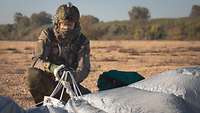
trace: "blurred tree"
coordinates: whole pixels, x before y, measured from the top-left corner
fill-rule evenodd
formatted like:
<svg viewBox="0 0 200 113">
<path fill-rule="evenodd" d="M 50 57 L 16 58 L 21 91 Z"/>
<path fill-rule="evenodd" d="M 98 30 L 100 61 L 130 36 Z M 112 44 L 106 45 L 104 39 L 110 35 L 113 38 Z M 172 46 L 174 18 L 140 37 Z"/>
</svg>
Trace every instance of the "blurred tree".
<svg viewBox="0 0 200 113">
<path fill-rule="evenodd" d="M 14 30 L 14 28 L 12 24 L 8 24 L 4 25 L 0 25 L 0 39 L 3 40 L 10 40 L 12 35 L 12 33 Z"/>
<path fill-rule="evenodd" d="M 82 15 L 80 19 L 81 24 L 84 25 L 91 25 L 99 22 L 99 19 L 98 18 L 91 15 Z"/>
<path fill-rule="evenodd" d="M 200 15 L 200 6 L 198 5 L 193 5 L 190 15 L 190 17 L 199 17 Z"/>
<path fill-rule="evenodd" d="M 129 11 L 130 20 L 132 19 L 132 21 L 127 21 L 128 20 L 120 21 L 116 21 L 104 22 L 99 20 L 98 18 L 91 15 L 85 15 L 81 16 L 80 23 L 81 23 L 82 31 L 89 39 L 100 40 L 110 40 L 127 39 L 131 39 L 144 40 L 142 39 L 151 40 L 157 40 L 161 39 L 172 40 L 200 40 L 200 15 L 198 18 L 199 12 L 199 6 L 194 6 L 191 12 L 191 16 L 196 18 L 187 18 L 167 19 L 153 19 L 149 20 L 150 16 L 148 9 L 144 9 L 140 7 L 136 7 Z M 17 11 L 14 16 L 14 24 L 10 24 L 0 25 L 0 40 L 36 40 L 42 29 L 45 28 L 51 23 L 51 15 L 45 12 L 35 13 L 28 17 Z"/>
<path fill-rule="evenodd" d="M 132 25 L 131 28 L 132 29 L 131 34 L 133 34 L 133 38 L 136 39 L 145 39 L 146 28 L 147 28 L 149 17 L 150 19 L 150 13 L 148 9 L 144 7 L 135 6 L 133 7 L 132 8 L 132 9 L 128 11 L 129 16 L 131 24 Z"/>
<path fill-rule="evenodd" d="M 15 40 L 20 40 L 20 38 L 21 38 L 25 35 L 29 33 L 30 30 L 28 30 L 30 26 L 30 21 L 29 17 L 25 16 L 21 13 L 20 12 L 16 12 L 14 16 L 14 23 L 15 21 L 14 26 L 15 30 L 13 31 L 14 35 L 11 37 Z"/>
<path fill-rule="evenodd" d="M 18 12 L 16 12 L 14 16 L 14 21 L 18 28 L 24 28 L 30 25 L 30 21 L 28 17 L 23 15 L 22 13 Z"/>
<path fill-rule="evenodd" d="M 132 7 L 132 9 L 128 11 L 129 16 L 130 20 L 130 21 L 134 22 L 135 21 L 141 20 L 145 20 L 145 21 L 149 19 L 150 17 L 150 13 L 148 9 L 144 7 L 134 7 L 136 6 Z"/>
<path fill-rule="evenodd" d="M 99 23 L 99 19 L 98 18 L 91 15 L 83 15 L 82 17 L 81 15 L 80 22 L 82 29 L 82 31 L 85 35 L 91 39 L 96 39 L 97 36 L 96 35 L 97 33 L 95 32 L 97 32 L 94 25 L 98 23 Z"/>
<path fill-rule="evenodd" d="M 51 15 L 45 12 L 41 12 L 37 14 L 37 13 L 32 14 L 30 18 L 26 16 L 25 16 L 21 13 L 20 12 L 16 12 L 14 15 L 14 24 L 12 24 L 0 25 L 0 39 L 5 40 L 31 40 L 35 39 L 36 34 L 40 31 L 36 29 L 40 29 L 42 25 L 50 24 L 51 22 Z M 32 32 L 33 31 L 35 32 Z M 31 36 L 33 37 L 30 37 Z"/>
<path fill-rule="evenodd" d="M 133 39 L 136 40 L 144 40 L 145 38 L 146 26 L 136 26 L 133 32 Z"/>
<path fill-rule="evenodd" d="M 31 20 L 32 27 L 33 26 L 37 26 L 35 27 L 43 25 L 50 24 L 52 23 L 52 16 L 49 14 L 43 11 L 44 12 L 41 12 L 37 14 L 38 13 L 33 13 L 30 18 Z"/>
<path fill-rule="evenodd" d="M 188 24 L 188 25 L 187 29 L 186 27 L 188 36 L 187 38 L 190 40 L 199 40 L 200 38 L 200 22 L 196 23 L 192 23 Z"/>
<path fill-rule="evenodd" d="M 110 26 L 109 29 L 109 33 L 111 33 L 113 35 L 121 35 L 124 34 L 122 35 L 128 34 L 128 30 L 127 26 L 123 25 L 120 25 L 114 24 Z"/>
<path fill-rule="evenodd" d="M 14 16 L 14 19 L 15 23 L 20 23 L 21 18 L 23 18 L 23 14 L 19 12 L 16 12 Z"/>
<path fill-rule="evenodd" d="M 153 24 L 149 26 L 148 31 L 146 34 L 147 35 L 146 38 L 148 40 L 156 40 L 163 39 L 164 38 L 166 34 L 165 35 L 164 27 L 159 24 Z"/>
</svg>

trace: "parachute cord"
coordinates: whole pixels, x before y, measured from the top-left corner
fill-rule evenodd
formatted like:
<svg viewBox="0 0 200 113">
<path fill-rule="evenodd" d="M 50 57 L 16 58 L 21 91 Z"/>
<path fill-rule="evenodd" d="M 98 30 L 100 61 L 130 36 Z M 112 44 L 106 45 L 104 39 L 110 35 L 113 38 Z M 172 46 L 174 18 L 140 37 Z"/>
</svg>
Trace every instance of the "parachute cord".
<svg viewBox="0 0 200 113">
<path fill-rule="evenodd" d="M 61 88 L 62 86 L 61 80 L 63 79 L 65 75 L 64 71 L 60 79 L 60 80 L 59 80 L 57 85 L 53 91 L 50 96 L 51 97 L 55 96 Z"/>
<path fill-rule="evenodd" d="M 70 71 L 68 71 L 69 74 L 72 80 L 72 83 L 75 88 L 74 90 L 75 90 L 77 97 L 80 96 L 82 96 L 82 94 L 74 78 L 74 77 Z M 78 92 L 77 93 L 77 91 L 78 91 Z M 79 94 L 78 95 L 78 93 L 79 93 Z"/>
<path fill-rule="evenodd" d="M 62 87 L 62 91 L 60 97 L 60 101 L 63 97 L 64 91 L 64 89 L 66 93 L 69 94 L 69 95 L 73 102 L 75 98 L 76 99 L 80 99 L 80 96 L 82 96 L 82 94 L 72 74 L 70 71 L 64 71 L 59 81 L 58 82 L 58 83 L 53 91 L 50 96 L 51 97 L 55 96 L 61 89 Z M 69 82 L 67 82 L 68 74 L 72 81 L 73 91 Z M 40 102 L 34 105 L 35 106 L 39 105 L 45 102 L 43 101 Z"/>
<path fill-rule="evenodd" d="M 62 91 L 60 97 L 60 101 L 62 98 L 64 93 L 64 89 L 66 89 L 66 91 L 65 91 L 71 98 L 75 98 L 76 96 L 76 98 L 80 96 L 82 96 L 82 94 L 74 78 L 74 77 L 70 71 L 64 71 L 62 75 L 60 80 L 59 80 L 57 85 L 54 90 L 50 96 L 51 97 L 55 96 L 61 88 L 63 85 Z M 70 84 L 71 83 L 67 82 L 68 75 L 71 79 L 72 81 L 73 91 L 72 89 Z"/>
<path fill-rule="evenodd" d="M 42 102 L 39 102 L 35 104 L 30 106 L 32 108 L 36 106 L 40 105 L 45 101 L 40 101 Z"/>
</svg>

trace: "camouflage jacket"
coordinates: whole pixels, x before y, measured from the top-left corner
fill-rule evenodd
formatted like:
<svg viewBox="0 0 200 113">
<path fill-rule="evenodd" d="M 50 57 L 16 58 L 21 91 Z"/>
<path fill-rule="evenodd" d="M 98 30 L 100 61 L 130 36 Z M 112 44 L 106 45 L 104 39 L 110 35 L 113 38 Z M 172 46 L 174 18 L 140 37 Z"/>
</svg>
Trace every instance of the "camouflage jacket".
<svg viewBox="0 0 200 113">
<path fill-rule="evenodd" d="M 71 41 L 65 40 L 58 40 L 58 38 L 56 38 L 56 33 L 55 33 L 53 28 L 51 27 L 48 28 L 43 30 L 40 35 L 37 42 L 35 54 L 37 59 L 38 57 L 39 59 L 39 60 L 35 66 L 36 67 L 48 72 L 53 73 L 54 69 L 58 66 L 62 64 L 64 64 L 66 67 L 71 68 L 75 70 L 74 76 L 77 82 L 81 82 L 88 76 L 90 69 L 90 46 L 89 41 L 81 32 L 80 35 L 78 37 Z"/>
</svg>

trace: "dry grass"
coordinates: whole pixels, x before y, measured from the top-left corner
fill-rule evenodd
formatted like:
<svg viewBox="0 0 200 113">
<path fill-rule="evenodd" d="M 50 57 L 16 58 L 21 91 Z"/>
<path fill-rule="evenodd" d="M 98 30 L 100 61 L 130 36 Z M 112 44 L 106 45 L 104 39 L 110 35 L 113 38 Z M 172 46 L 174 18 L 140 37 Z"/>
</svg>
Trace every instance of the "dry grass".
<svg viewBox="0 0 200 113">
<path fill-rule="evenodd" d="M 181 41 L 106 41 L 91 41 L 91 60 L 92 68 L 90 74 L 86 80 L 82 84 L 90 89 L 94 92 L 98 90 L 96 86 L 96 82 L 100 74 L 104 71 L 112 70 L 113 69 L 117 70 L 132 71 L 136 71 L 143 75 L 146 78 L 158 73 L 172 69 L 185 66 L 189 66 L 200 65 L 200 59 L 199 61 L 200 51 L 200 42 L 190 41 L 191 42 Z M 0 95 L 4 95 L 12 97 L 15 101 L 24 107 L 30 106 L 34 104 L 31 96 L 26 85 L 26 73 L 27 69 L 31 64 L 31 59 L 34 47 L 35 42 L 13 42 L 1 41 L 0 44 Z"/>
</svg>

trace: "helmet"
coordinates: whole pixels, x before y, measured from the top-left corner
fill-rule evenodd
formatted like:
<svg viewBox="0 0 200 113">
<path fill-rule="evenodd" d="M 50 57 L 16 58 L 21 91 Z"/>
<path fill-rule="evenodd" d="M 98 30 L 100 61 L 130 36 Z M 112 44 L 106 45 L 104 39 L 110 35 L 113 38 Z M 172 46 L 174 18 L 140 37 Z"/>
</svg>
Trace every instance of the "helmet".
<svg viewBox="0 0 200 113">
<path fill-rule="evenodd" d="M 59 21 L 64 20 L 70 20 L 76 22 L 74 23 L 78 23 L 80 18 L 80 14 L 78 8 L 73 5 L 70 3 L 68 4 L 64 4 L 58 7 L 57 11 L 56 9 L 56 14 L 54 19 L 54 23 L 57 24 Z"/>
</svg>

